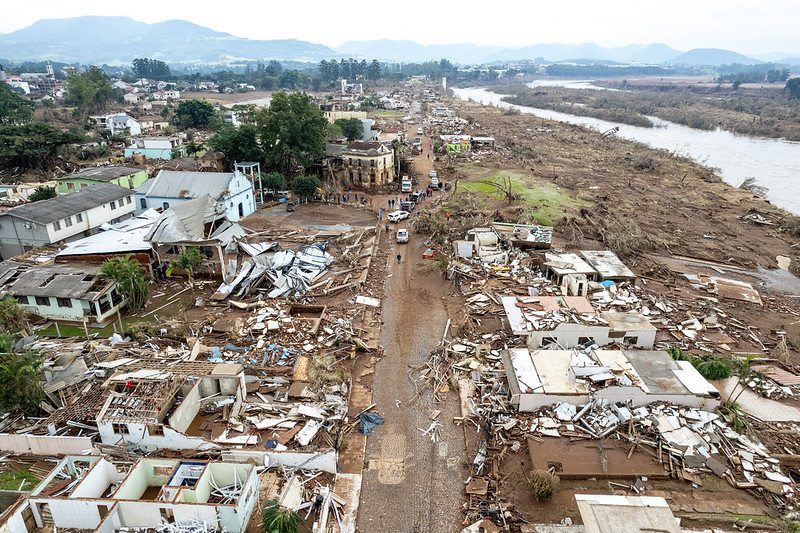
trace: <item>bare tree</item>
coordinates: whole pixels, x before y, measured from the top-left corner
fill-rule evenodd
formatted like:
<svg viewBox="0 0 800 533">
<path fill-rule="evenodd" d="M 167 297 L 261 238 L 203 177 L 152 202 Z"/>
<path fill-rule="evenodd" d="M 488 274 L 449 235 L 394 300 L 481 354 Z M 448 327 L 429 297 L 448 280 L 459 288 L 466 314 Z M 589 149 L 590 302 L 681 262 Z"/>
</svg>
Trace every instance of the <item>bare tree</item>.
<svg viewBox="0 0 800 533">
<path fill-rule="evenodd" d="M 514 191 L 513 182 L 510 176 L 506 175 L 502 175 L 495 178 L 486 179 L 481 181 L 483 183 L 493 187 L 502 194 L 506 203 L 510 204 L 519 199 L 519 195 Z"/>
</svg>

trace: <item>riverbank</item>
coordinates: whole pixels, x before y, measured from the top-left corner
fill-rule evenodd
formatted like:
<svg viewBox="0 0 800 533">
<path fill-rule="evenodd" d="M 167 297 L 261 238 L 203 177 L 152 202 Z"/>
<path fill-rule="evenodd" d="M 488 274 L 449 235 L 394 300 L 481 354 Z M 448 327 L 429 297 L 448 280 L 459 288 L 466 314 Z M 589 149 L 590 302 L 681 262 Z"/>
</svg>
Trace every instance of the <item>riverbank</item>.
<svg viewBox="0 0 800 533">
<path fill-rule="evenodd" d="M 791 257 L 793 271 L 800 257 L 793 245 L 800 241 L 793 233 L 797 218 L 760 197 L 725 183 L 710 169 L 689 159 L 575 126 L 463 101 L 453 101 L 452 105 L 473 125 L 466 130 L 473 135 L 493 135 L 507 151 L 484 152 L 452 166 L 453 176 L 478 178 L 499 171 L 527 177 L 523 181 L 533 190 L 540 186 L 558 187 L 560 196 L 574 201 L 560 201 L 557 215 L 549 204 L 545 213 L 570 247 L 584 247 L 588 244 L 601 244 L 630 257 L 642 257 L 649 252 L 686 256 L 733 265 L 750 270 L 777 267 L 776 255 Z M 505 214 L 536 220 L 537 206 L 531 205 Z M 510 209 L 498 201 L 487 208 Z M 754 223 L 752 219 L 769 222 L 765 224 Z"/>
<path fill-rule="evenodd" d="M 630 84 L 623 80 L 604 80 L 600 85 L 619 90 L 611 91 L 595 91 L 552 86 L 531 88 L 523 85 L 502 86 L 492 89 L 512 96 L 507 97 L 505 101 L 518 105 L 548 109 L 560 112 L 592 117 L 644 127 L 652 127 L 651 116 L 697 129 L 709 131 L 722 129 L 739 134 L 800 141 L 800 100 L 790 100 L 783 91 L 772 89 L 731 90 L 730 86 L 714 86 L 685 84 L 675 84 L 668 81 Z"/>
</svg>

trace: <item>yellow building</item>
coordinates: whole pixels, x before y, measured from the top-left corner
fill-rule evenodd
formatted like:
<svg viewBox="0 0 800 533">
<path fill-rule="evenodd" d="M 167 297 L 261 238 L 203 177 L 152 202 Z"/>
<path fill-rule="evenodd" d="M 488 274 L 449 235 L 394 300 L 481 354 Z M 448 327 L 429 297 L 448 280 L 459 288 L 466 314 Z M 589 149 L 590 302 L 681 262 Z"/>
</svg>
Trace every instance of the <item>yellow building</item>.
<svg viewBox="0 0 800 533">
<path fill-rule="evenodd" d="M 353 141 L 342 151 L 343 167 L 345 175 L 352 183 L 368 187 L 381 185 L 394 182 L 394 154 L 393 150 L 378 142 Z"/>
</svg>

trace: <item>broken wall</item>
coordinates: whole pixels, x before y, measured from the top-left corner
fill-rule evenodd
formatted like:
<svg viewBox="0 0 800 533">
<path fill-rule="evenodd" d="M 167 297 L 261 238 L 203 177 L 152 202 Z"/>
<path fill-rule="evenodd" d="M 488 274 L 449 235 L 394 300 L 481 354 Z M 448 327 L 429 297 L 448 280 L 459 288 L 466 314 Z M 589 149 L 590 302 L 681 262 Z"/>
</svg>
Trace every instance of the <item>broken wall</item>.
<svg viewBox="0 0 800 533">
<path fill-rule="evenodd" d="M 531 331 L 528 337 L 527 345 L 531 350 L 543 348 L 547 345 L 542 343 L 544 339 L 553 338 L 560 344 L 563 349 L 568 349 L 573 348 L 579 345 L 583 339 L 592 339 L 600 346 L 608 345 L 610 341 L 609 334 L 609 328 L 606 326 L 592 326 L 570 323 L 560 323 L 554 329 L 547 331 Z"/>
<path fill-rule="evenodd" d="M 168 423 L 171 428 L 182 433 L 186 431 L 199 412 L 200 408 L 200 401 L 201 397 L 199 384 L 197 382 L 185 396 L 183 400 L 170 417 Z"/>
<path fill-rule="evenodd" d="M 53 456 L 76 455 L 84 454 L 87 450 L 91 450 L 93 446 L 91 438 L 87 437 L 61 436 L 18 434 L 0 433 L 0 450 L 23 454 L 29 454 Z"/>
</svg>

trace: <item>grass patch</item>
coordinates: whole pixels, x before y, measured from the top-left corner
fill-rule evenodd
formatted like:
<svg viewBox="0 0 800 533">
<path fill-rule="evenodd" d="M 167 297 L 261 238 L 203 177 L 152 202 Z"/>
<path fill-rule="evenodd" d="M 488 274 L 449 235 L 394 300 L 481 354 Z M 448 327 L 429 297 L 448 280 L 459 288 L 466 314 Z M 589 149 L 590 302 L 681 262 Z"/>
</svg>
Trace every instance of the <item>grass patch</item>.
<svg viewBox="0 0 800 533">
<path fill-rule="evenodd" d="M 469 177 L 458 181 L 458 192 L 473 193 L 488 196 L 496 200 L 504 201 L 504 194 L 495 187 L 482 180 L 497 180 L 502 177 L 510 178 L 513 192 L 519 199 L 518 203 L 522 203 L 530 208 L 525 217 L 531 222 L 543 225 L 550 226 L 563 215 L 565 208 L 591 205 L 589 202 L 571 197 L 561 188 L 552 184 L 541 182 L 530 176 L 514 172 L 489 169 L 472 164 L 465 164 L 460 169 Z"/>
<path fill-rule="evenodd" d="M 378 110 L 374 112 L 379 116 L 386 117 L 400 117 L 404 115 L 401 111 L 391 110 Z"/>
<path fill-rule="evenodd" d="M 40 481 L 27 469 L 18 469 L 20 470 L 15 470 L 0 472 L 0 490 L 9 490 L 14 491 L 23 490 L 30 490 Z"/>
</svg>

